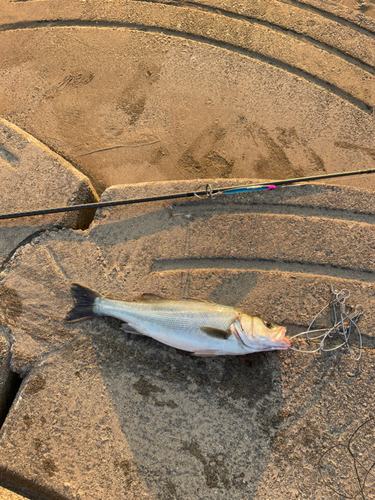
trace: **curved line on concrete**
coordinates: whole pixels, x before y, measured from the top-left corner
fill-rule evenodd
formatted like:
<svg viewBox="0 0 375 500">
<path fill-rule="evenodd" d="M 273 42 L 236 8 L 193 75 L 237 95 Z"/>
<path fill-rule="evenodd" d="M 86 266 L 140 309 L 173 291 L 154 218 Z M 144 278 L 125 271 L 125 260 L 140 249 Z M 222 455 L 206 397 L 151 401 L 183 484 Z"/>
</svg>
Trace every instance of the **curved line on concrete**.
<svg viewBox="0 0 375 500">
<path fill-rule="evenodd" d="M 362 26 L 357 20 L 351 20 L 342 16 L 315 6 L 311 4 L 307 3 L 303 3 L 299 0 L 275 0 L 275 1 L 294 8 L 300 9 L 301 11 L 305 11 L 312 12 L 324 18 L 350 28 L 362 34 L 375 38 L 375 21 L 369 17 L 364 16 L 365 20 L 370 24 L 372 24 L 371 28 Z M 338 4 L 337 7 L 343 8 Z"/>
<path fill-rule="evenodd" d="M 198 10 L 220 15 L 227 18 L 234 19 L 249 23 L 258 24 L 276 32 L 289 35 L 294 37 L 299 41 L 304 42 L 308 42 L 317 47 L 345 60 L 345 61 L 357 66 L 361 69 L 375 75 L 375 68 L 371 65 L 346 52 L 308 35 L 299 33 L 299 32 L 290 28 L 283 27 L 282 25 L 261 19 L 255 16 L 240 14 L 234 11 L 199 3 L 199 2 L 190 1 L 182 4 L 173 3 L 173 7 L 187 7 Z M 145 3 L 171 5 L 171 2 L 164 0 L 133 0 Z M 375 40 L 375 36 L 371 31 L 367 32 L 362 29 L 361 33 Z M 359 31 L 356 25 L 347 27 L 355 31 Z"/>
<path fill-rule="evenodd" d="M 353 269 L 330 265 L 319 264 L 307 262 L 275 260 L 257 259 L 216 258 L 215 258 L 188 258 L 184 259 L 162 259 L 153 261 L 152 266 L 152 272 L 160 272 L 180 270 L 209 269 L 232 269 L 248 271 L 276 271 L 285 273 L 317 275 L 368 283 L 375 283 L 375 273 L 361 269 Z"/>
<path fill-rule="evenodd" d="M 359 19 L 350 19 L 344 16 L 345 8 L 339 4 L 333 5 L 327 5 L 327 8 L 331 7 L 332 10 L 326 10 L 307 1 L 295 0 L 276 0 L 277 2 L 297 8 L 318 14 L 330 20 L 332 20 L 345 26 L 351 27 L 361 33 L 366 34 L 375 34 L 375 24 L 374 20 L 361 14 L 363 16 L 363 20 Z M 342 15 L 333 12 L 334 8 L 336 12 L 340 9 L 343 13 Z M 351 12 L 354 16 L 358 14 L 353 11 Z"/>
<path fill-rule="evenodd" d="M 346 91 L 332 84 L 321 79 L 315 75 L 284 62 L 248 49 L 236 46 L 230 43 L 198 35 L 191 34 L 184 32 L 152 26 L 141 25 L 133 23 L 123 23 L 107 21 L 74 21 L 44 20 L 38 21 L 18 22 L 11 24 L 0 25 L 0 32 L 49 28 L 70 28 L 74 27 L 93 28 L 120 28 L 131 29 L 143 32 L 153 33 L 191 40 L 195 42 L 207 44 L 218 48 L 225 49 L 238 54 L 255 59 L 287 72 L 295 75 L 307 81 L 344 100 L 368 114 L 372 114 L 373 107 Z"/>
<path fill-rule="evenodd" d="M 288 204 L 256 203 L 243 204 L 219 205 L 211 206 L 203 201 L 195 201 L 193 202 L 188 202 L 181 204 L 177 202 L 172 204 L 173 211 L 173 215 L 182 215 L 192 217 L 196 216 L 203 219 L 219 214 L 245 214 L 288 215 L 302 217 L 315 217 L 320 219 L 349 221 L 367 224 L 371 226 L 375 224 L 375 218 L 374 214 L 361 212 L 355 212 L 355 210 L 335 208 L 316 207 Z"/>
<path fill-rule="evenodd" d="M 361 34 L 375 38 L 375 23 L 371 18 L 364 16 L 364 20 L 369 24 L 373 24 L 374 26 L 366 27 L 360 24 L 359 20 L 351 20 L 345 17 L 312 5 L 312 4 L 301 3 L 299 0 L 274 0 L 277 2 L 292 8 L 296 8 L 302 11 L 306 11 L 311 12 L 323 18 L 349 28 Z M 179 0 L 132 0 L 147 3 L 155 3 L 159 4 L 172 5 L 176 7 L 185 6 L 193 7 L 196 6 L 200 6 L 204 8 L 236 14 L 235 12 L 223 9 L 205 4 L 201 4 L 192 0 L 183 3 L 179 3 Z M 276 24 L 274 25 L 282 28 L 282 26 Z M 19 1 L 26 1 L 24 0 L 16 0 Z M 250 16 L 243 16 L 249 18 Z M 341 7 L 338 4 L 337 7 Z M 255 16 L 254 19 L 258 19 Z"/>
<path fill-rule="evenodd" d="M 35 238 L 39 236 L 45 232 L 47 228 L 43 228 L 37 230 L 25 238 L 16 245 L 4 259 L 1 265 L 0 266 L 0 273 L 2 273 L 7 266 L 7 265 L 17 251 L 19 249 L 24 246 L 28 244 Z M 61 228 L 57 225 L 53 227 L 59 228 Z M 0 275 L 0 283 L 2 278 Z M 48 229 L 51 230 L 51 228 Z"/>
</svg>

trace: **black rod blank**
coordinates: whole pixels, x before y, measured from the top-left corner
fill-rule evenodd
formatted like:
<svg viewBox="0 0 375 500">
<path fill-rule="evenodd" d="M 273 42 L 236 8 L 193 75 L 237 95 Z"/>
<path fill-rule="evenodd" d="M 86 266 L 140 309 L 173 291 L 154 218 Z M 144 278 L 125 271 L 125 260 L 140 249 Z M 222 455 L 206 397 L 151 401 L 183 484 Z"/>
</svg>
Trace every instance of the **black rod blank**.
<svg viewBox="0 0 375 500">
<path fill-rule="evenodd" d="M 322 179 L 335 178 L 347 176 L 375 173 L 375 168 L 371 169 L 346 172 L 342 172 L 330 174 L 324 174 L 312 176 L 272 181 L 268 181 L 260 183 L 241 186 L 234 186 L 223 188 L 217 188 L 213 189 L 208 192 L 207 189 L 198 191 L 170 194 L 158 196 L 132 199 L 115 201 L 101 202 L 61 207 L 30 211 L 13 213 L 0 215 L 0 220 L 17 218 L 57 213 L 88 209 L 94 209 L 107 207 L 141 203 L 174 199 L 205 195 L 210 196 L 216 194 L 225 194 L 226 189 L 230 195 L 230 190 L 241 189 L 250 191 L 254 188 L 258 187 L 271 185 L 275 186 L 282 185 L 286 185 L 317 180 Z"/>
</svg>

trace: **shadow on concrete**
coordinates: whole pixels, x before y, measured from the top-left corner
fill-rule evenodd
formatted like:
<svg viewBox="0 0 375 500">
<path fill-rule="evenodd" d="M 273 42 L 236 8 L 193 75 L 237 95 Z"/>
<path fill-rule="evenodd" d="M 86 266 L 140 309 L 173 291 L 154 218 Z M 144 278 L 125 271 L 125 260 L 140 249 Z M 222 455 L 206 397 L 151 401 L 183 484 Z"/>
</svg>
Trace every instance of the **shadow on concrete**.
<svg viewBox="0 0 375 500">
<path fill-rule="evenodd" d="M 239 357 L 198 358 L 166 346 L 148 338 L 119 332 L 120 322 L 108 318 L 99 320 L 98 330 L 106 332 L 105 336 L 97 334 L 91 338 L 97 354 L 105 350 L 105 356 L 100 356 L 100 369 L 108 392 L 136 463 L 139 474 L 156 498 L 170 499 L 179 498 L 229 498 L 233 499 L 254 498 L 259 480 L 262 476 L 272 450 L 271 436 L 279 422 L 278 416 L 282 403 L 279 362 L 278 353 L 262 353 Z"/>
</svg>

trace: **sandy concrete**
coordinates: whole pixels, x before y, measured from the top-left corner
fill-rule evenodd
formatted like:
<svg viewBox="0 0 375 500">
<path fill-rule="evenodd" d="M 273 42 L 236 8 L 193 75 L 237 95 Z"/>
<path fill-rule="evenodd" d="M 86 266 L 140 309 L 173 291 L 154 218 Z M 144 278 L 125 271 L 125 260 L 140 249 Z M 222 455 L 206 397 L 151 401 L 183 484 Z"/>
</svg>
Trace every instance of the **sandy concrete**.
<svg viewBox="0 0 375 500">
<path fill-rule="evenodd" d="M 5 489 L 1 487 L 0 488 L 0 498 L 3 500 L 26 500 L 25 497 L 23 497 L 17 494 Z"/>
<path fill-rule="evenodd" d="M 75 342 L 67 345 L 65 350 L 53 354 L 29 374 L 23 385 L 21 395 L 12 409 L 2 430 L 2 476 L 4 483 L 13 489 L 24 488 L 30 498 L 86 499 L 104 499 L 123 498 L 135 500 L 149 498 L 137 476 L 132 453 L 120 428 L 118 418 L 111 408 L 111 403 L 97 365 L 91 339 L 82 336 Z"/>
<path fill-rule="evenodd" d="M 116 488 L 118 498 L 168 498 L 275 499 L 294 498 L 323 500 L 332 497 L 330 487 L 338 485 L 349 495 L 359 490 L 350 460 L 337 449 L 322 458 L 324 451 L 349 437 L 373 413 L 374 323 L 374 260 L 367 257 L 374 244 L 374 199 L 369 190 L 319 185 L 245 195 L 155 203 L 100 211 L 87 233 L 67 230 L 42 235 L 18 251 L 1 277 L 3 286 L 17 296 L 19 315 L 7 317 L 13 341 L 12 369 L 25 376 L 21 391 L 3 427 L 0 444 L 0 466 L 13 488 L 20 479 L 29 490 L 64 498 L 112 498 Z M 300 331 L 328 299 L 330 283 L 337 289 L 349 287 L 353 304 L 361 303 L 366 311 L 361 324 L 365 349 L 360 363 L 353 361 L 345 351 L 308 356 L 292 352 L 257 354 L 242 358 L 197 359 L 149 339 L 121 332 L 119 321 L 105 317 L 71 325 L 62 320 L 72 304 L 69 289 L 72 281 L 80 282 L 116 299 L 130 299 L 146 291 L 172 298 L 194 297 L 239 306 L 259 315 L 286 324 L 291 332 Z M 194 181 L 110 187 L 102 199 L 118 199 L 188 190 L 195 185 Z M 368 453 L 363 437 L 359 437 L 357 452 Z"/>
<path fill-rule="evenodd" d="M 97 197 L 89 179 L 62 158 L 31 136 L 0 117 L 0 166 L 1 190 L 0 213 L 2 214 L 95 201 Z M 68 227 L 77 228 L 87 226 L 90 214 L 79 214 L 78 212 L 40 217 L 4 220 L 0 221 L 0 269 L 4 269 L 7 263 L 18 247 L 24 245 L 36 235 L 54 228 Z M 10 369 L 11 353 L 9 349 L 9 332 L 6 325 L 10 317 L 16 318 L 20 311 L 17 297 L 12 290 L 0 287 L 0 307 L 2 319 L 0 323 L 0 346 L 1 353 L 0 366 L 0 420 L 3 421 L 17 389 L 16 376 Z"/>
<path fill-rule="evenodd" d="M 317 8 L 336 15 L 341 18 L 349 20 L 363 27 L 367 27 L 371 26 L 371 18 L 375 18 L 375 8 L 373 0 L 297 0 L 298 3 Z"/>
<path fill-rule="evenodd" d="M 4 326 L 0 325 L 0 421 L 3 422 L 6 416 L 9 406 L 13 402 L 8 400 L 10 378 L 10 361 L 11 357 L 10 348 L 10 343 L 5 336 L 9 333 Z"/>
<path fill-rule="evenodd" d="M 225 3 L 215 0 L 184 4 L 165 2 L 82 2 L 78 1 L 16 2 L 1 0 L 2 13 L 0 65 L 4 69 L 0 76 L 0 114 L 27 131 L 70 161 L 90 178 L 98 192 L 113 184 L 208 177 L 249 177 L 276 178 L 372 167 L 375 135 L 373 113 L 374 98 L 375 20 L 332 2 L 241 1 Z M 343 185 L 374 186 L 374 177 L 341 180 Z"/>
<path fill-rule="evenodd" d="M 88 225 L 74 214 L 0 223 L 0 412 L 5 410 L 12 368 L 24 381 L 0 432 L 0 484 L 34 500 L 190 499 L 321 500 L 358 496 L 362 490 L 355 472 L 373 466 L 374 421 L 369 421 L 353 438 L 350 453 L 347 444 L 358 427 L 374 415 L 374 197 L 375 177 L 365 176 L 338 181 L 335 186 L 311 185 L 255 194 L 100 210 L 88 231 L 68 230 Z M 94 186 L 107 200 L 203 188 L 208 177 L 212 185 L 243 183 L 243 178 L 277 178 L 374 167 L 375 31 L 374 0 L 300 0 L 168 2 L 27 1 L 0 0 L 0 117 L 0 144 L 1 212 L 95 200 Z M 328 298 L 329 285 L 351 289 L 353 304 L 361 303 L 367 311 L 360 324 L 365 350 L 358 364 L 343 351 L 311 356 L 290 352 L 257 354 L 243 358 L 196 359 L 150 340 L 123 333 L 117 320 L 101 318 L 69 326 L 63 318 L 72 304 L 69 288 L 75 280 L 118 299 L 130 299 L 145 291 L 173 298 L 195 297 L 238 306 L 286 325 L 292 334 L 303 329 Z M 361 476 L 366 500 L 375 488 L 373 475 Z M 1 499 L 14 494 L 0 490 Z"/>
<path fill-rule="evenodd" d="M 62 158 L 31 136 L 5 120 L 0 118 L 0 162 L 1 188 L 0 213 L 5 214 L 17 212 L 28 211 L 96 201 L 97 197 L 89 179 Z M 80 214 L 76 212 L 17 219 L 0 220 L 0 269 L 4 266 L 16 248 L 36 234 L 54 227 L 67 227 L 78 228 L 87 226 L 88 214 Z"/>
</svg>

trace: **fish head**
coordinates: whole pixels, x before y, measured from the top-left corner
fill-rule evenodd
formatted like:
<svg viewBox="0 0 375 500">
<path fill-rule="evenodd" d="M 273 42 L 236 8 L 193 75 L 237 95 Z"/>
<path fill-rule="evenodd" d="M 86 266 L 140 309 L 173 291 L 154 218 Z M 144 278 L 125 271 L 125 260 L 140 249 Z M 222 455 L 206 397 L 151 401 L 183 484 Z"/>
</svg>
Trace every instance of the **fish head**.
<svg viewBox="0 0 375 500">
<path fill-rule="evenodd" d="M 274 350 L 281 349 L 287 349 L 291 347 L 291 344 L 289 340 L 285 338 L 286 328 L 258 317 L 245 314 L 240 314 L 233 324 L 233 328 L 234 332 L 244 345 L 254 351 Z"/>
</svg>

